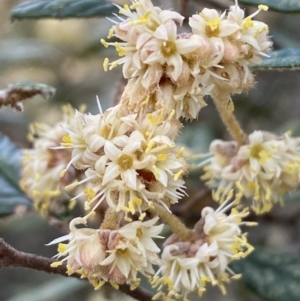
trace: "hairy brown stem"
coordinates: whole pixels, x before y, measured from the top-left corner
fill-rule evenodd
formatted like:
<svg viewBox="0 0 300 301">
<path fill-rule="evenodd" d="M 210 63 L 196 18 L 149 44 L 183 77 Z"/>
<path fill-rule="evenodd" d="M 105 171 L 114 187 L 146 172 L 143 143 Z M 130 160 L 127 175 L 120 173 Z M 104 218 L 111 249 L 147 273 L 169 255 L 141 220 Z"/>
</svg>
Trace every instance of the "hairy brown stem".
<svg viewBox="0 0 300 301">
<path fill-rule="evenodd" d="M 233 104 L 231 98 L 226 95 L 225 97 L 215 96 L 213 96 L 213 99 L 216 106 L 218 110 L 219 114 L 222 119 L 223 123 L 225 124 L 231 135 L 240 145 L 243 145 L 246 141 L 247 137 L 233 113 Z"/>
<path fill-rule="evenodd" d="M 22 252 L 15 249 L 11 246 L 6 243 L 1 237 L 0 239 L 0 269 L 2 268 L 19 267 L 28 268 L 54 274 L 58 274 L 66 277 L 81 278 L 81 275 L 77 274 L 68 275 L 66 266 L 62 265 L 54 268 L 49 265 L 55 261 L 51 259 L 33 254 Z M 138 288 L 132 291 L 128 285 L 120 285 L 118 289 L 124 293 L 139 301 L 152 301 L 152 295 L 142 289 Z"/>
</svg>

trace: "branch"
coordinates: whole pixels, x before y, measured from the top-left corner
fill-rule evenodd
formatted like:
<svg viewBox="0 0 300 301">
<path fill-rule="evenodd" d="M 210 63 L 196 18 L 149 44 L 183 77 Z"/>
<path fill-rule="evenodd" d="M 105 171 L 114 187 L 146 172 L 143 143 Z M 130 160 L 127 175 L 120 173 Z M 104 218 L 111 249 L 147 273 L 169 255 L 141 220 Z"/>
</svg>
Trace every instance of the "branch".
<svg viewBox="0 0 300 301">
<path fill-rule="evenodd" d="M 49 265 L 54 262 L 54 260 L 44 257 L 33 254 L 27 253 L 22 252 L 15 249 L 9 245 L 0 237 L 0 268 L 19 267 L 28 268 L 54 274 L 58 274 L 66 277 L 81 278 L 81 275 L 75 274 L 69 276 L 67 273 L 67 269 L 65 265 L 63 265 L 53 268 Z M 139 301 L 151 301 L 153 297 L 149 293 L 139 288 L 132 291 L 128 285 L 120 285 L 118 289 L 124 293 Z"/>
</svg>

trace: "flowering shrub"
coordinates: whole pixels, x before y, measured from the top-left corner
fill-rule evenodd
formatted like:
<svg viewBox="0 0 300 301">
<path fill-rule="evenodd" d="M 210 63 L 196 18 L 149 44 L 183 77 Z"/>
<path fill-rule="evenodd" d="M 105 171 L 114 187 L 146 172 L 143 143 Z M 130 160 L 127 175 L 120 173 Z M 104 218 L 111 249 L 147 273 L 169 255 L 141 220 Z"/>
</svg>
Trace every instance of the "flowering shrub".
<svg viewBox="0 0 300 301">
<path fill-rule="evenodd" d="M 256 226 L 255 222 L 247 221 L 251 210 L 257 214 L 266 213 L 282 202 L 283 195 L 298 189 L 300 168 L 300 140 L 289 133 L 281 135 L 256 129 L 252 134 L 246 134 L 235 117 L 232 96 L 250 90 L 255 85 L 251 66 L 261 64 L 263 57 L 269 57 L 272 45 L 267 24 L 255 20 L 256 14 L 268 10 L 267 5 L 259 5 L 257 11 L 247 16 L 237 1 L 224 12 L 206 8 L 188 19 L 189 30 L 183 33 L 182 26 L 185 18 L 177 12 L 154 6 L 150 0 L 132 0 L 131 4 L 117 7 L 119 11 L 108 34 L 107 40 L 100 39 L 104 47 L 114 47 L 120 58 L 111 62 L 107 57 L 103 64 L 105 72 L 122 65 L 123 77 L 128 80 L 117 104 L 103 112 L 99 102 L 99 112 L 92 114 L 66 106 L 64 110 L 64 120 L 52 127 L 37 122 L 31 126 L 29 136 L 34 148 L 25 152 L 22 159 L 21 187 L 32 201 L 36 210 L 44 216 L 67 215 L 77 203 L 82 207 L 83 217 L 76 217 L 70 221 L 68 234 L 54 240 L 49 244 L 58 244 L 58 253 L 50 267 L 54 269 L 66 264 L 68 276 L 76 274 L 86 278 L 97 290 L 107 282 L 117 289 L 125 284 L 134 290 L 140 285 L 142 275 L 146 276 L 156 293 L 152 299 L 175 300 L 188 300 L 190 292 L 196 292 L 201 296 L 209 285 L 218 286 L 224 294 L 231 279 L 239 279 L 242 275 L 238 274 L 229 266 L 231 262 L 247 257 L 253 250 L 243 226 Z M 192 121 L 199 118 L 207 105 L 212 105 L 208 95 L 212 99 L 224 124 L 232 136 L 232 141 L 215 140 L 211 142 L 209 152 L 200 156 L 203 160 L 196 166 L 190 165 L 190 159 L 198 155 L 187 151 L 176 142 L 186 120 Z M 188 199 L 184 178 L 193 170 L 202 170 L 202 178 L 219 207 L 203 207 L 199 221 L 189 229 L 172 211 L 172 205 L 182 202 L 182 198 Z M 96 217 L 106 212 L 99 228 L 94 228 Z M 165 240 L 164 228 L 168 227 L 172 232 Z"/>
</svg>

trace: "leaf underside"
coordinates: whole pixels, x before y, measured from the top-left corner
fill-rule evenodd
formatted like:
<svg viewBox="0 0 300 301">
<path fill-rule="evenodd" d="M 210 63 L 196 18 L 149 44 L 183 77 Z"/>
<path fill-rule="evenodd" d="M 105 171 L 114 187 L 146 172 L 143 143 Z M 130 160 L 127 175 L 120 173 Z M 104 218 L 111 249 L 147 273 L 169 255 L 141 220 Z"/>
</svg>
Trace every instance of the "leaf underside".
<svg viewBox="0 0 300 301">
<path fill-rule="evenodd" d="M 58 19 L 71 18 L 83 18 L 104 17 L 110 15 L 118 10 L 112 3 L 106 0 L 42 0 L 38 1 L 30 1 L 22 3 L 18 5 L 11 10 L 11 16 L 12 20 L 32 19 L 47 18 L 54 18 Z"/>
<path fill-rule="evenodd" d="M 260 295 L 264 300 L 271 301 L 299 301 L 300 295 L 300 257 L 290 254 L 286 254 L 261 248 L 256 248 L 254 252 L 247 258 L 237 262 L 233 266 L 236 272 L 242 273 L 242 281 L 251 289 Z"/>
</svg>

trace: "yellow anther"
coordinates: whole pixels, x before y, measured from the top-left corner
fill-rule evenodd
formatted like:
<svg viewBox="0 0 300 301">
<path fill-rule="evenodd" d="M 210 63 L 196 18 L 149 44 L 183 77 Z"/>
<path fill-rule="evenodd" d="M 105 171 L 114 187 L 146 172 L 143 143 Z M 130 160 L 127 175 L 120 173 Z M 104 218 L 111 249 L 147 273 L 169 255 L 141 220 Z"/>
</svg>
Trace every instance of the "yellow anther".
<svg viewBox="0 0 300 301">
<path fill-rule="evenodd" d="M 159 291 L 159 292 L 155 294 L 152 298 L 153 301 L 154 299 L 154 301 L 161 297 L 164 293 L 161 291 Z"/>
<path fill-rule="evenodd" d="M 151 124 L 154 125 L 159 124 L 160 121 L 159 118 L 155 117 L 151 114 L 150 113 L 146 115 L 146 117 Z"/>
<path fill-rule="evenodd" d="M 70 210 L 73 210 L 76 205 L 76 203 L 77 203 L 75 199 L 71 200 L 68 206 L 69 211 Z"/>
<path fill-rule="evenodd" d="M 154 142 L 152 141 L 150 141 L 147 146 L 146 150 L 145 151 L 146 154 L 150 152 L 150 151 L 153 147 L 154 146 Z"/>
<path fill-rule="evenodd" d="M 65 266 L 67 267 L 67 274 L 69 275 L 73 274 L 73 270 L 72 269 L 70 266 L 70 265 Z"/>
<path fill-rule="evenodd" d="M 140 281 L 138 281 L 140 280 L 136 281 L 130 286 L 130 290 L 134 290 L 140 285 Z"/>
<path fill-rule="evenodd" d="M 113 37 L 114 33 L 114 29 L 112 27 L 109 31 L 107 38 L 109 39 Z M 105 42 L 107 45 L 107 46 L 103 45 L 106 47 L 108 47 L 108 45 L 108 44 L 109 43 Z M 101 43 L 102 41 L 103 40 L 104 41 L 102 38 Z"/>
<path fill-rule="evenodd" d="M 139 220 L 142 220 L 140 221 L 144 220 L 144 219 L 146 215 L 146 213 L 144 212 L 139 216 Z"/>
<path fill-rule="evenodd" d="M 94 289 L 97 290 L 101 288 L 105 283 L 105 282 L 106 281 L 103 280 L 99 281 L 100 282 L 96 285 L 92 284 L 94 285 Z"/>
<path fill-rule="evenodd" d="M 60 172 L 60 177 L 64 177 L 65 173 L 66 175 L 67 170 L 65 168 L 64 170 Z"/>
<path fill-rule="evenodd" d="M 50 264 L 51 267 L 55 268 L 62 265 L 64 263 L 61 261 L 57 261 L 59 262 L 54 262 Z"/>
<path fill-rule="evenodd" d="M 221 21 L 220 18 L 215 18 L 215 19 L 207 21 L 206 22 L 206 26 L 211 27 L 209 28 L 213 31 L 217 29 L 218 28 Z"/>
<path fill-rule="evenodd" d="M 60 253 L 64 253 L 67 249 L 67 245 L 62 243 L 59 243 L 58 246 L 58 252 Z"/>
<path fill-rule="evenodd" d="M 89 201 L 93 199 L 95 196 L 95 191 L 91 188 L 85 188 L 83 192 L 84 192 L 84 193 L 88 198 Z"/>
<path fill-rule="evenodd" d="M 86 211 L 90 209 L 90 203 L 87 201 L 85 201 L 84 204 L 84 210 L 86 210 Z"/>
<path fill-rule="evenodd" d="M 183 170 L 182 170 L 178 172 L 174 175 L 173 179 L 176 181 L 180 178 L 183 173 Z"/>
<path fill-rule="evenodd" d="M 268 11 L 269 7 L 266 5 L 262 5 L 262 4 L 258 6 L 258 9 L 264 11 Z"/>
<path fill-rule="evenodd" d="M 158 154 L 157 157 L 158 161 L 165 161 L 168 157 L 168 155 L 166 154 Z"/>
<path fill-rule="evenodd" d="M 114 281 L 110 279 L 109 282 L 114 289 L 118 290 L 119 288 L 118 282 L 117 284 L 115 281 Z"/>
<path fill-rule="evenodd" d="M 118 61 L 115 61 L 115 63 L 114 61 L 108 69 L 111 70 L 118 66 L 119 65 Z"/>
<path fill-rule="evenodd" d="M 149 209 L 154 209 L 154 205 L 152 201 L 149 201 L 148 204 Z"/>
<path fill-rule="evenodd" d="M 182 157 L 183 154 L 185 149 L 183 146 L 176 154 L 176 157 L 177 159 Z"/>
<path fill-rule="evenodd" d="M 124 56 L 125 54 L 125 48 L 121 46 L 120 45 L 120 44 L 116 42 L 115 45 L 116 51 L 117 51 L 119 56 Z"/>
<path fill-rule="evenodd" d="M 254 26 L 254 24 L 250 17 L 247 17 L 243 22 L 242 26 L 244 30 L 248 29 Z"/>
<path fill-rule="evenodd" d="M 109 44 L 110 43 L 108 43 L 103 39 L 100 40 L 102 44 L 105 48 L 108 48 Z"/>
<path fill-rule="evenodd" d="M 107 58 L 105 58 L 103 63 L 103 67 L 105 72 L 109 70 L 108 69 L 109 59 Z"/>
<path fill-rule="evenodd" d="M 62 140 L 63 142 L 67 144 L 71 144 L 72 143 L 72 139 L 71 139 L 70 135 L 67 135 L 63 137 Z"/>
<path fill-rule="evenodd" d="M 144 5 L 140 2 L 136 3 L 130 6 L 130 9 L 136 9 L 141 7 Z"/>
</svg>

